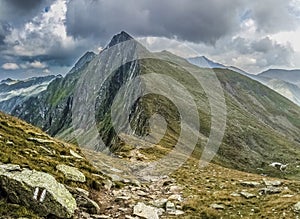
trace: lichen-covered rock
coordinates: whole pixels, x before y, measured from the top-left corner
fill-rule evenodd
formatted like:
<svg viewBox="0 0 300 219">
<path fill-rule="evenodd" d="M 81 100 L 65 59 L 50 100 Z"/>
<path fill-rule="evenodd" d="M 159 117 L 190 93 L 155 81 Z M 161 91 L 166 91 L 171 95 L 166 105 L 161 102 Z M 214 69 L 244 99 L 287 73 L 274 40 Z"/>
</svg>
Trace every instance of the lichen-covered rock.
<svg viewBox="0 0 300 219">
<path fill-rule="evenodd" d="M 62 172 L 66 178 L 66 179 L 78 182 L 85 182 L 86 180 L 86 179 L 85 175 L 76 168 L 74 167 L 69 166 L 62 164 L 56 166 L 56 169 Z"/>
<path fill-rule="evenodd" d="M 46 216 L 50 214 L 54 215 L 61 218 L 69 218 L 73 216 L 74 212 L 77 207 L 75 200 L 65 186 L 57 182 L 54 177 L 46 173 L 40 172 L 33 170 L 24 169 L 18 168 L 11 168 L 11 166 L 0 165 L 0 188 L 7 194 L 10 201 L 17 204 L 21 204 L 31 209 L 41 216 Z"/>
<path fill-rule="evenodd" d="M 138 204 L 134 206 L 133 213 L 133 214 L 142 218 L 149 219 L 159 219 L 157 211 L 159 211 L 155 208 L 150 206 L 148 206 L 143 203 L 138 203 Z"/>
</svg>

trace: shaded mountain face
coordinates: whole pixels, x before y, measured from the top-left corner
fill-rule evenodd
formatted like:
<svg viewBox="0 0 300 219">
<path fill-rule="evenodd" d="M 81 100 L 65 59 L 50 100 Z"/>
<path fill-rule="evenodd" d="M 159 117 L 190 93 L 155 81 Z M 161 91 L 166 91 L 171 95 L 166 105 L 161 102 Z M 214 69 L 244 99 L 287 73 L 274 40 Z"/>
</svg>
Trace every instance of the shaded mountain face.
<svg viewBox="0 0 300 219">
<path fill-rule="evenodd" d="M 30 98 L 38 95 L 42 92 L 46 90 L 48 85 L 56 78 L 60 77 L 61 76 L 56 76 L 50 75 L 52 76 L 38 77 L 32 78 L 25 80 L 17 80 L 7 79 L 0 82 L 0 110 L 5 112 L 7 113 L 11 113 L 14 108 L 18 105 L 22 103 Z"/>
<path fill-rule="evenodd" d="M 15 108 L 12 114 L 40 127 L 49 133 L 71 141 L 78 140 L 81 136 L 97 142 L 90 128 L 95 127 L 102 138 L 104 145 L 95 144 L 92 149 L 117 151 L 126 146 L 126 138 L 121 138 L 117 134 L 149 136 L 151 141 L 151 117 L 157 114 L 165 119 L 166 130 L 161 132 L 160 127 L 153 129 L 158 134 L 162 134 L 163 138 L 157 143 L 161 147 L 156 150 L 149 148 L 143 149 L 147 153 L 162 155 L 173 148 L 181 134 L 182 127 L 180 110 L 170 99 L 163 95 L 150 94 L 139 96 L 144 93 L 143 89 L 133 89 L 144 82 L 138 80 L 130 83 L 134 78 L 146 76 L 156 72 L 168 78 L 157 81 L 155 86 L 159 91 L 163 88 L 167 88 L 173 93 L 182 94 L 179 86 L 172 86 L 167 83 L 173 78 L 181 83 L 192 96 L 196 104 L 196 108 L 199 114 L 199 121 L 201 125 L 197 147 L 201 153 L 209 138 L 214 120 L 208 94 L 200 84 L 181 66 L 186 66 L 194 70 L 205 79 L 211 78 L 212 70 L 199 68 L 189 63 L 184 59 L 167 52 L 151 53 L 131 38 L 128 34 L 122 32 L 114 37 L 106 49 L 66 76 L 52 81 L 45 92 L 38 97 L 34 97 Z M 268 167 L 271 162 L 294 163 L 299 154 L 300 140 L 299 136 L 300 128 L 300 108 L 282 96 L 258 82 L 233 71 L 225 69 L 214 69 L 215 73 L 223 88 L 226 102 L 226 108 L 220 108 L 221 112 L 227 111 L 226 131 L 223 141 L 214 162 L 241 170 L 259 172 L 258 168 L 264 168 L 264 173 L 275 175 L 281 174 Z M 192 135 L 198 135 L 197 120 L 189 122 L 186 127 Z M 180 103 L 187 109 L 192 109 L 193 105 L 186 96 L 182 96 Z M 122 120 L 128 120 L 129 127 L 123 126 L 116 130 L 115 119 L 122 124 Z M 288 177 L 293 177 L 299 174 L 296 167 L 292 167 Z M 122 112 L 128 108 L 129 114 L 119 114 L 113 119 L 112 112 Z M 129 40 L 129 49 L 125 49 L 119 44 Z M 136 51 L 143 53 L 146 58 L 138 60 Z M 111 73 L 106 77 L 107 70 Z M 122 99 L 128 100 L 122 103 Z"/>
</svg>

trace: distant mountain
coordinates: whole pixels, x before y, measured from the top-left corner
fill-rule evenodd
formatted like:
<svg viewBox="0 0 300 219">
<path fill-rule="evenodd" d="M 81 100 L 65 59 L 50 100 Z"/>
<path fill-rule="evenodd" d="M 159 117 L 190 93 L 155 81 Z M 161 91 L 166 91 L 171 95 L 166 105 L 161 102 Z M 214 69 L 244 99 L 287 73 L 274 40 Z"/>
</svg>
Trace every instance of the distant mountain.
<svg viewBox="0 0 300 219">
<path fill-rule="evenodd" d="M 127 107 L 125 103 L 114 102 L 121 88 L 128 89 L 133 78 L 155 72 L 159 72 L 163 75 L 176 78 L 191 94 L 197 104 L 201 127 L 199 135 L 198 130 L 194 130 L 196 119 L 187 126 L 191 130 L 190 134 L 197 133 L 201 139 L 196 146 L 200 149 L 210 136 L 212 117 L 207 94 L 199 84 L 180 66 L 186 66 L 209 78 L 212 73 L 205 68 L 199 68 L 183 59 L 168 52 L 152 53 L 137 42 L 133 40 L 131 50 L 125 49 L 118 43 L 133 39 L 127 34 L 123 32 L 114 36 L 106 49 L 65 77 L 53 80 L 42 95 L 31 98 L 18 106 L 13 110 L 12 114 L 40 127 L 51 134 L 72 141 L 81 136 L 90 137 L 92 133 L 89 128 L 89 122 L 85 127 L 75 128 L 72 123 L 72 110 L 74 106 L 74 98 L 81 103 L 77 106 L 78 123 L 83 125 L 86 118 L 96 121 L 98 131 L 106 144 L 107 148 L 100 148 L 96 144 L 94 150 L 101 150 L 105 149 L 114 152 L 122 149 L 124 145 L 117 134 L 112 122 L 111 113 L 113 104 L 121 108 Z M 241 74 L 221 67 L 214 70 L 224 90 L 227 106 L 227 116 L 225 136 L 219 151 L 213 162 L 236 169 L 257 172 L 257 168 L 264 168 L 264 173 L 276 176 L 283 174 L 270 168 L 269 164 L 273 162 L 291 163 L 295 162 L 295 157 L 299 157 L 300 139 L 300 108 L 284 97 L 258 82 Z M 160 156 L 174 147 L 180 134 L 180 116 L 177 108 L 164 96 L 149 95 L 132 106 L 128 119 L 133 132 L 137 135 L 147 136 L 149 132 L 149 118 L 154 114 L 158 113 L 166 119 L 168 126 L 164 137 L 158 144 L 163 147 L 144 149 L 144 153 Z M 112 69 L 116 61 L 121 65 L 103 83 L 100 90 L 94 89 L 106 68 Z M 178 93 L 179 86 L 169 87 L 167 79 L 159 81 L 161 87 L 168 87 Z M 157 57 L 146 59 L 136 60 L 136 51 L 140 51 L 150 57 Z M 187 98 L 180 98 L 180 102 L 189 110 L 192 106 Z M 292 165 L 289 177 L 299 174 L 299 170 Z M 125 97 L 129 100 L 134 100 L 137 94 L 128 92 Z M 85 89 L 77 90 L 79 82 L 87 85 Z M 96 102 L 89 101 L 91 97 L 95 97 Z M 211 63 L 207 66 L 221 66 Z M 93 89 L 92 95 L 87 91 Z M 82 80 L 83 75 L 88 81 Z M 151 131 L 159 132 L 159 129 Z"/>
<path fill-rule="evenodd" d="M 270 69 L 266 71 L 259 74 L 259 76 L 285 81 L 290 83 L 295 84 L 298 86 L 300 86 L 300 70 L 293 70 L 275 69 Z"/>
<path fill-rule="evenodd" d="M 60 76 L 56 76 L 52 75 L 50 76 L 40 77 L 36 77 L 24 80 L 14 80 L 9 78 L 0 82 L 0 111 L 5 111 L 3 112 L 11 113 L 11 112 L 17 105 L 22 103 L 31 97 L 39 95 L 39 94 L 45 90 L 51 81 Z"/>
<path fill-rule="evenodd" d="M 219 63 L 211 61 L 211 60 L 204 56 L 198 56 L 200 57 L 189 58 L 187 59 L 190 63 L 200 67 L 203 68 L 220 68 L 224 69 L 227 68 L 227 67 Z"/>
<path fill-rule="evenodd" d="M 214 62 L 215 61 L 210 60 L 204 56 L 200 56 L 192 59 L 187 59 L 190 63 L 203 68 L 215 68 L 233 70 L 231 71 L 237 72 L 259 82 L 267 86 L 293 102 L 298 105 L 300 105 L 300 70 L 291 70 L 293 71 L 275 69 L 269 70 L 258 75 L 249 74 L 245 71 L 233 66 L 226 66 L 222 64 Z"/>
</svg>

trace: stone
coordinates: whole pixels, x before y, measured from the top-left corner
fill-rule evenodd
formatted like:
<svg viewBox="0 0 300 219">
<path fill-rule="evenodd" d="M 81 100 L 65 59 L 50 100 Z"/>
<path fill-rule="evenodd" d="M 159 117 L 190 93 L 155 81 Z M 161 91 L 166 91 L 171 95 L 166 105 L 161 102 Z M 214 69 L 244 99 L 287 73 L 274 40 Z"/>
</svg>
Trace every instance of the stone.
<svg viewBox="0 0 300 219">
<path fill-rule="evenodd" d="M 78 159 L 82 159 L 84 158 L 77 153 L 71 149 L 70 150 L 70 154 L 74 157 Z"/>
<path fill-rule="evenodd" d="M 283 194 L 282 198 L 290 198 L 294 197 L 294 195 L 288 194 L 284 195 Z"/>
<path fill-rule="evenodd" d="M 130 215 L 125 215 L 125 219 L 138 219 L 136 217 L 128 216 Z"/>
<path fill-rule="evenodd" d="M 183 211 L 179 210 L 175 210 L 175 212 L 172 212 L 168 214 L 179 216 L 179 215 L 183 215 L 185 213 Z"/>
<path fill-rule="evenodd" d="M 78 188 L 79 187 L 75 188 L 75 189 L 78 194 L 79 195 L 88 197 L 89 195 L 89 191 L 85 190 L 86 189 Z"/>
<path fill-rule="evenodd" d="M 149 203 L 155 207 L 160 208 L 166 207 L 165 206 L 166 202 L 167 204 L 168 199 L 157 199 L 159 200 L 154 200 Z"/>
<path fill-rule="evenodd" d="M 111 179 L 112 182 L 122 182 L 125 180 L 123 178 L 115 174 L 108 174 L 108 175 Z"/>
<path fill-rule="evenodd" d="M 110 191 L 113 185 L 112 181 L 108 179 L 107 178 L 104 182 L 104 188 L 109 191 Z"/>
<path fill-rule="evenodd" d="M 240 197 L 241 195 L 237 193 L 231 193 L 231 196 L 236 197 Z"/>
<path fill-rule="evenodd" d="M 0 165 L 0 169 L 4 170 L 8 172 L 15 171 L 20 171 L 22 170 L 20 166 L 19 165 L 11 164 L 3 164 L 5 165 Z"/>
<path fill-rule="evenodd" d="M 42 139 L 36 138 L 28 138 L 28 140 L 43 144 L 52 143 L 56 144 L 56 142 L 55 141 Z"/>
<path fill-rule="evenodd" d="M 282 192 L 283 191 L 279 188 L 275 187 L 266 187 L 268 188 L 263 188 L 259 190 L 259 193 L 262 194 L 277 194 Z"/>
<path fill-rule="evenodd" d="M 249 187 L 253 187 L 251 188 L 257 187 L 261 185 L 259 182 L 249 181 L 244 181 L 240 183 L 242 186 Z"/>
<path fill-rule="evenodd" d="M 78 196 L 76 199 L 77 205 L 80 207 L 82 207 L 86 208 L 88 213 L 94 214 L 98 214 L 100 212 L 100 208 L 96 202 L 92 200 L 85 196 Z"/>
<path fill-rule="evenodd" d="M 146 195 L 148 194 L 143 191 L 140 190 L 136 191 L 136 194 L 139 196 L 148 196 Z"/>
<path fill-rule="evenodd" d="M 170 187 L 169 191 L 172 193 L 179 193 L 181 190 L 182 189 L 178 186 L 173 186 L 175 185 L 171 186 Z"/>
<path fill-rule="evenodd" d="M 175 194 L 170 196 L 169 196 L 168 200 L 173 201 L 177 201 L 182 202 L 183 200 L 181 195 Z"/>
<path fill-rule="evenodd" d="M 175 204 L 169 201 L 166 203 L 166 212 L 169 214 L 174 214 L 174 213 L 176 210 Z"/>
<path fill-rule="evenodd" d="M 21 171 L 16 167 L 17 171 L 7 171 L 7 169 L 11 169 L 11 164 L 6 167 L 2 165 L 0 168 L 0 187 L 8 196 L 11 202 L 22 205 L 31 209 L 37 213 L 40 217 L 45 217 L 51 214 L 61 218 L 68 218 L 72 217 L 77 207 L 76 201 L 71 194 L 65 187 L 65 186 L 57 182 L 55 178 L 49 174 L 32 170 L 25 169 Z"/>
<path fill-rule="evenodd" d="M 296 203 L 293 207 L 294 211 L 296 212 L 300 212 L 300 202 Z"/>
<path fill-rule="evenodd" d="M 251 193 L 245 192 L 240 192 L 241 195 L 246 198 L 249 199 L 256 197 L 256 195 Z"/>
<path fill-rule="evenodd" d="M 99 219 L 108 219 L 112 218 L 112 217 L 105 215 L 92 215 L 91 214 L 92 218 Z"/>
<path fill-rule="evenodd" d="M 282 185 L 282 182 L 278 180 L 271 181 L 265 180 L 264 180 L 265 185 L 268 186 L 273 186 L 277 187 Z"/>
<path fill-rule="evenodd" d="M 85 175 L 76 168 L 74 167 L 69 166 L 62 164 L 56 166 L 56 169 L 62 172 L 66 178 L 66 179 L 77 182 L 82 182 L 82 183 L 86 181 L 86 179 Z"/>
<path fill-rule="evenodd" d="M 149 219 L 159 219 L 158 212 L 157 214 L 157 209 L 153 207 L 145 205 L 144 203 L 139 202 L 138 204 L 134 206 L 133 213 L 133 214 L 142 218 Z"/>
<path fill-rule="evenodd" d="M 218 210 L 224 210 L 225 208 L 225 206 L 224 205 L 216 204 L 211 204 L 210 207 Z"/>
</svg>

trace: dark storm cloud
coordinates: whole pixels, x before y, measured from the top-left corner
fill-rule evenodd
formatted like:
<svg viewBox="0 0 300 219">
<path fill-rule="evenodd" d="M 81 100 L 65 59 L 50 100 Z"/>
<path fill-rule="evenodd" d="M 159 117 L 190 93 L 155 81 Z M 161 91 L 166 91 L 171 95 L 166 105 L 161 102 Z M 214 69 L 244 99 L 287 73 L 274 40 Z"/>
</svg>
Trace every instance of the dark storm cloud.
<svg viewBox="0 0 300 219">
<path fill-rule="evenodd" d="M 137 1 L 131 0 L 127 0 L 125 4 L 123 0 L 77 0 L 69 2 L 67 17 L 67 28 L 69 33 L 77 37 L 87 37 L 92 35 L 98 37 L 107 39 L 111 35 L 124 29 L 138 36 L 162 36 L 171 38 L 176 37 L 181 40 L 196 42 L 213 43 L 225 36 L 234 34 L 240 27 L 240 22 L 244 19 L 253 19 L 257 26 L 257 31 L 268 33 L 272 33 L 280 31 L 293 29 L 299 21 L 290 12 L 290 1 L 274 0 L 258 1 L 234 0 L 230 1 L 218 0 L 163 0 L 153 0 L 149 1 L 145 0 Z"/>
<path fill-rule="evenodd" d="M 171 38 L 176 37 L 181 40 L 200 42 L 213 43 L 218 39 L 232 32 L 236 31 L 239 27 L 239 18 L 237 8 L 241 6 L 242 1 L 236 0 L 229 1 L 217 0 L 207 0 L 203 1 L 195 0 L 167 0 L 163 1 L 157 0 L 147 1 L 143 0 L 139 1 L 129 0 L 125 2 L 120 0 L 99 1 L 93 0 L 78 0 L 69 2 L 67 16 L 67 29 L 69 33 L 77 37 L 86 37 L 92 35 L 103 38 L 107 38 L 123 29 L 138 36 L 163 36 Z"/>
<path fill-rule="evenodd" d="M 253 18 L 256 22 L 259 31 L 270 33 L 275 33 L 279 31 L 290 30 L 295 28 L 299 23 L 299 19 L 295 17 L 295 16 L 291 11 L 291 6 L 292 8 L 291 1 L 281 0 L 271 0 L 257 1 L 259 0 L 251 2 L 250 4 L 253 9 L 252 12 Z"/>
<path fill-rule="evenodd" d="M 41 5 L 43 1 L 41 0 L 4 0 L 8 6 L 14 7 L 15 9 L 22 10 L 31 10 Z"/>
<path fill-rule="evenodd" d="M 49 0 L 1 0 L 0 3 L 0 21 L 4 21 L 16 26 L 19 26 L 23 24 L 35 16 L 51 3 L 53 1 Z"/>
</svg>

